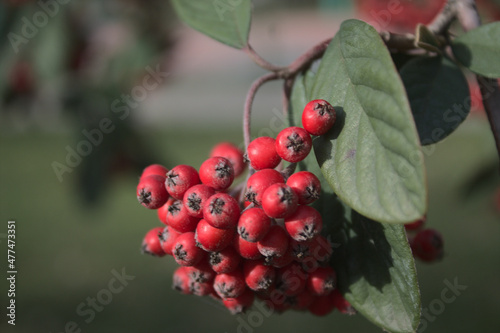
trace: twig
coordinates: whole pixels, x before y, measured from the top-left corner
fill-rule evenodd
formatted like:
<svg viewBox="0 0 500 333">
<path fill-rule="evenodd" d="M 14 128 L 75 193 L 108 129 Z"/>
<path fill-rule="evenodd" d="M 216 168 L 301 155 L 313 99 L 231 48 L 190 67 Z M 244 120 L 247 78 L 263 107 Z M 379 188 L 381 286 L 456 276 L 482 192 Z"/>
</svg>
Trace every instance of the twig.
<svg viewBox="0 0 500 333">
<path fill-rule="evenodd" d="M 483 77 L 478 75 L 477 78 L 481 93 L 484 107 L 487 114 L 488 118 L 494 137 L 499 157 L 500 157 L 500 89 L 497 80 Z"/>
<path fill-rule="evenodd" d="M 456 0 L 456 13 L 459 21 L 464 30 L 467 31 L 477 28 L 481 25 L 481 20 L 474 0 Z"/>
<path fill-rule="evenodd" d="M 275 80 L 279 78 L 278 74 L 274 72 L 262 76 L 252 83 L 245 100 L 243 122 L 243 129 L 244 137 L 245 151 L 247 152 L 250 141 L 251 133 L 251 112 L 253 101 L 257 91 L 261 85 L 268 81 Z"/>
<path fill-rule="evenodd" d="M 295 172 L 297 165 L 297 163 L 291 163 L 281 172 L 285 179 L 286 180 Z"/>
<path fill-rule="evenodd" d="M 284 81 L 283 88 L 283 114 L 286 118 L 287 117 L 289 110 L 289 103 L 291 95 L 291 91 L 293 86 L 294 80 L 292 79 L 287 79 Z"/>
<path fill-rule="evenodd" d="M 333 38 L 329 38 L 325 40 L 314 46 L 309 50 L 300 56 L 293 62 L 288 66 L 286 74 L 284 78 L 290 78 L 295 76 L 299 72 L 308 67 L 313 61 L 322 57 L 332 39 Z"/>
<path fill-rule="evenodd" d="M 407 51 L 415 49 L 415 35 L 409 33 L 405 34 L 400 34 L 394 33 L 387 31 L 381 31 L 379 34 L 382 39 L 386 45 L 388 49 L 395 49 L 401 51 Z"/>
<path fill-rule="evenodd" d="M 286 67 L 282 67 L 276 66 L 270 63 L 264 59 L 252 48 L 250 44 L 247 44 L 247 45 L 243 50 L 257 65 L 272 72 L 278 72 L 286 70 Z"/>
<path fill-rule="evenodd" d="M 441 35 L 445 33 L 457 15 L 457 0 L 448 0 L 444 5 L 440 12 L 436 16 L 433 20 L 427 27 L 433 32 L 437 35 Z"/>
<path fill-rule="evenodd" d="M 477 80 L 479 85 L 483 103 L 493 134 L 497 148 L 497 152 L 500 158 L 500 89 L 497 80 L 484 77 L 480 75 L 476 75 Z M 481 25 L 481 21 L 474 0 L 456 0 L 456 10 L 457 16 L 461 25 L 465 31 L 475 29 Z"/>
</svg>

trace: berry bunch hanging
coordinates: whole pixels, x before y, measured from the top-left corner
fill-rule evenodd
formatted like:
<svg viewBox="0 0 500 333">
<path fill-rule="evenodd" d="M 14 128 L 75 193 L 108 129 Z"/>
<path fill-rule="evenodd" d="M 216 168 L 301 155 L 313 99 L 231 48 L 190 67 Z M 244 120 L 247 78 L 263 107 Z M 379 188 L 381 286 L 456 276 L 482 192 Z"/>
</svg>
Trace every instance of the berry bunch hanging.
<svg viewBox="0 0 500 333">
<path fill-rule="evenodd" d="M 220 300 L 233 313 L 244 312 L 258 297 L 277 312 L 289 309 L 306 310 L 317 315 L 325 315 L 335 308 L 344 313 L 352 313 L 354 308 L 376 325 L 388 332 L 414 332 L 418 330 L 421 312 L 420 293 L 414 257 L 426 262 L 438 261 L 443 255 L 443 238 L 439 232 L 422 226 L 429 205 L 423 145 L 435 144 L 450 135 L 468 117 L 468 105 L 449 122 L 445 105 L 461 105 L 471 97 L 463 71 L 469 70 L 477 77 L 499 154 L 500 139 L 498 107 L 500 64 L 496 59 L 498 42 L 490 37 L 500 34 L 500 23 L 491 23 L 481 27 L 475 6 L 449 0 L 429 25 L 418 25 L 414 34 L 399 34 L 376 30 L 368 23 L 357 20 L 344 20 L 335 36 L 315 45 L 287 66 L 276 66 L 263 59 L 252 47 L 248 40 L 252 14 L 252 0 L 243 0 L 231 7 L 202 0 L 172 0 L 173 8 L 184 22 L 210 37 L 245 53 L 259 66 L 268 72 L 253 82 L 244 101 L 243 130 L 245 154 L 229 143 L 219 144 L 199 169 L 182 164 L 167 171 L 161 165 L 146 168 L 136 195 L 143 206 L 156 210 L 165 226 L 157 238 L 158 229 L 147 232 L 143 247 L 145 251 L 159 256 L 171 254 L 180 266 L 173 275 L 174 287 L 185 294 L 208 295 Z M 283 110 L 288 126 L 275 137 L 261 137 L 251 140 L 251 111 L 255 95 L 262 85 L 273 80 L 283 80 Z M 233 182 L 244 170 L 246 162 L 250 166 L 246 181 L 233 186 Z M 454 20 L 461 24 L 465 33 L 457 35 L 448 31 Z M 325 236 L 339 244 L 334 251 Z M 304 159 L 313 151 L 315 158 Z"/>
<path fill-rule="evenodd" d="M 137 199 L 144 207 L 157 210 L 158 218 L 165 226 L 152 228 L 143 239 L 142 252 L 161 257 L 170 254 L 180 267 L 173 273 L 173 288 L 183 293 L 201 296 L 210 296 L 220 301 L 234 314 L 246 311 L 258 297 L 274 310 L 280 312 L 290 309 L 307 310 L 316 315 L 325 315 L 336 308 L 343 313 L 354 313 L 353 309 L 340 293 L 336 292 L 337 274 L 328 261 L 333 251 L 331 243 L 321 234 L 323 223 L 321 214 L 310 205 L 320 197 L 321 183 L 313 173 L 306 171 L 294 172 L 295 163 L 302 161 L 310 153 L 312 146 L 311 135 L 324 135 L 335 123 L 335 109 L 325 100 L 313 100 L 304 109 L 304 128 L 291 126 L 282 130 L 275 139 L 270 137 L 258 137 L 249 144 L 245 155 L 235 146 L 226 142 L 218 144 L 197 170 L 191 166 L 179 165 L 170 170 L 158 164 L 145 167 L 137 188 Z M 248 161 L 251 167 L 247 182 L 232 187 L 234 179 L 242 174 Z M 283 171 L 277 170 L 283 160 L 293 163 Z"/>
</svg>

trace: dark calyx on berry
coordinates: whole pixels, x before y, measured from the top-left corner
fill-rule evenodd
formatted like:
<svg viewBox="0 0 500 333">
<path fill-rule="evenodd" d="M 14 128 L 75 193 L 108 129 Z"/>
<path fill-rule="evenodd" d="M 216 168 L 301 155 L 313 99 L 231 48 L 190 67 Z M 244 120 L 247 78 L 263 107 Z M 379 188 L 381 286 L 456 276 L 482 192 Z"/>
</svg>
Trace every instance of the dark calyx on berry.
<svg viewBox="0 0 500 333">
<path fill-rule="evenodd" d="M 288 141 L 287 146 L 286 144 L 287 149 L 292 150 L 296 153 L 301 152 L 304 148 L 304 140 L 296 133 L 292 133 L 291 135 L 287 137 Z"/>
</svg>

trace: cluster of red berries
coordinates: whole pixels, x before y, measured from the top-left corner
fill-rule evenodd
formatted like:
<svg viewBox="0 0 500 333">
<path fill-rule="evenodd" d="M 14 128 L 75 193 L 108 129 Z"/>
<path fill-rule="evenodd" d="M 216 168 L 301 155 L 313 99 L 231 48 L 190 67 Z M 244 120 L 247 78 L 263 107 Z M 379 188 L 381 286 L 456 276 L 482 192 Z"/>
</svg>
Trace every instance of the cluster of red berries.
<svg viewBox="0 0 500 333">
<path fill-rule="evenodd" d="M 444 246 L 443 237 L 441 233 L 434 229 L 428 228 L 424 228 L 424 224 L 427 222 L 425 217 L 412 223 L 406 224 L 405 227 L 410 245 L 414 256 L 415 257 L 425 262 L 434 262 L 439 261 L 443 258 L 444 252 Z"/>
<path fill-rule="evenodd" d="M 249 308 L 257 296 L 277 313 L 288 309 L 307 310 L 316 315 L 325 315 L 336 308 L 343 313 L 353 313 L 353 309 L 336 288 L 336 273 L 328 262 L 333 250 L 328 240 L 320 234 L 323 223 L 320 213 L 309 205 L 319 198 L 321 190 L 320 181 L 312 172 L 282 172 L 275 169 L 282 159 L 294 163 L 302 160 L 311 152 L 312 142 L 311 135 L 322 135 L 332 127 L 335 121 L 335 109 L 324 100 L 313 100 L 305 107 L 302 119 L 303 127 L 289 127 L 281 131 L 276 138 L 258 137 L 249 144 L 246 157 L 235 145 L 228 143 L 218 144 L 198 170 L 188 165 L 179 165 L 169 170 L 160 165 L 151 165 L 144 170 L 137 188 L 137 198 L 144 207 L 157 210 L 159 219 L 166 225 L 149 230 L 143 242 L 143 251 L 156 256 L 171 255 L 180 266 L 173 274 L 173 287 L 183 293 L 203 296 L 208 295 L 220 300 L 233 313 L 239 313 Z M 234 179 L 243 172 L 248 161 L 252 168 L 247 181 L 230 189 Z"/>
</svg>

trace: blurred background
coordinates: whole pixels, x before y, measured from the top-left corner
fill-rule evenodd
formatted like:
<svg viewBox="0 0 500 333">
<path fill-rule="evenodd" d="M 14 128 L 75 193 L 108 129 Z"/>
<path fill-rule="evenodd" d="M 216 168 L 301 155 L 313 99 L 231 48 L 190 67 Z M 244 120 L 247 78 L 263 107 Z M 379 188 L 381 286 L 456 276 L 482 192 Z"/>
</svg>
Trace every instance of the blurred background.
<svg viewBox="0 0 500 333">
<path fill-rule="evenodd" d="M 155 213 L 139 206 L 134 192 L 141 170 L 150 163 L 161 163 L 169 167 L 184 163 L 198 167 L 216 142 L 229 141 L 242 146 L 241 120 L 244 99 L 251 82 L 264 72 L 239 51 L 226 47 L 179 23 L 167 0 L 3 1 L 0 5 L 0 173 L 0 245 L 2 261 L 0 332 L 207 332 L 376 332 L 381 331 L 360 316 L 349 317 L 336 313 L 320 318 L 304 313 L 292 312 L 269 317 L 258 310 L 234 317 L 212 299 L 181 295 L 170 288 L 175 265 L 172 258 L 157 258 L 141 255 L 139 246 L 146 231 L 160 224 Z M 467 286 L 454 301 L 427 320 L 426 332 L 496 332 L 500 325 L 497 312 L 500 307 L 500 180 L 493 138 L 478 99 L 477 86 L 471 81 L 472 111 L 465 123 L 446 140 L 425 150 L 428 173 L 429 202 L 428 225 L 441 231 L 445 239 L 446 258 L 439 264 L 417 264 L 424 308 L 435 305 L 448 281 Z M 344 18 L 359 17 L 380 28 L 396 31 L 412 31 L 417 22 L 428 23 L 443 1 L 397 1 L 404 7 L 398 15 L 386 15 L 388 1 L 282 0 L 277 1 L 255 0 L 250 43 L 264 58 L 278 65 L 286 65 L 319 41 L 332 36 Z M 269 83 L 259 91 L 254 106 L 253 135 L 275 135 L 284 124 L 281 114 L 281 83 Z M 7 304 L 7 220 L 16 220 L 16 327 L 7 324 L 5 313 Z M 499 20 L 500 2 L 483 0 L 478 3 L 485 22 Z M 97 297 L 105 303 L 92 303 Z"/>
</svg>

